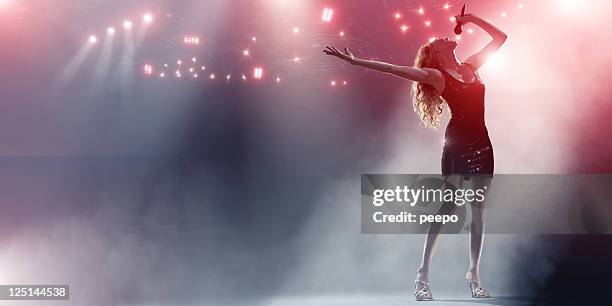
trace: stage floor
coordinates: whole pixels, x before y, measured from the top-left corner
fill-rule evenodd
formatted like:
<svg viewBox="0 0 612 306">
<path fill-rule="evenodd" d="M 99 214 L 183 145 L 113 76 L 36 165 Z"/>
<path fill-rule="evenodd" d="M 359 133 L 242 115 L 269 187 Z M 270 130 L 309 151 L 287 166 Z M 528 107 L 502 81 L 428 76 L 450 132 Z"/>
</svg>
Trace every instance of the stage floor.
<svg viewBox="0 0 612 306">
<path fill-rule="evenodd" d="M 503 296 L 484 299 L 474 299 L 467 296 L 459 296 L 439 294 L 434 296 L 436 300 L 425 302 L 419 302 L 415 301 L 413 296 L 408 293 L 403 295 L 341 295 L 319 296 L 301 296 L 272 298 L 268 300 L 236 302 L 225 301 L 217 305 L 238 306 L 254 305 L 279 306 L 310 306 L 314 305 L 337 306 L 363 306 L 382 305 L 386 306 L 439 305 L 449 306 L 490 305 L 499 305 L 522 306 L 532 305 L 535 300 L 524 297 Z"/>
</svg>

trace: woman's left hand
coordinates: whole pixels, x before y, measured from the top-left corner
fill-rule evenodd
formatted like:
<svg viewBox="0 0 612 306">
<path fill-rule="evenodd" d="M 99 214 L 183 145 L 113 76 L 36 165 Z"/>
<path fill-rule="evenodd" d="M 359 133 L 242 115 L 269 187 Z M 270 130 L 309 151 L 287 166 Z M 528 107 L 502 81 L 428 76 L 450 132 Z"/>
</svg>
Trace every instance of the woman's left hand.
<svg viewBox="0 0 612 306">
<path fill-rule="evenodd" d="M 466 14 L 463 16 L 458 15 L 454 17 L 458 23 L 465 24 L 473 22 L 478 18 L 475 15 L 471 14 Z"/>
</svg>

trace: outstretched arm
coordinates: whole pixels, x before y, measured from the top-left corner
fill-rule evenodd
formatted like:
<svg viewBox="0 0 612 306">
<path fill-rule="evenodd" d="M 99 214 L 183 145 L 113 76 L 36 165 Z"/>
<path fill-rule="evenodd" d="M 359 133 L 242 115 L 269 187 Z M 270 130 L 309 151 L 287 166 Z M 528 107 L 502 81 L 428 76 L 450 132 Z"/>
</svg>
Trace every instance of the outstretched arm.
<svg viewBox="0 0 612 306">
<path fill-rule="evenodd" d="M 502 31 L 487 21 L 479 17 L 472 14 L 467 14 L 463 16 L 456 16 L 457 21 L 464 24 L 469 23 L 473 23 L 487 32 L 492 37 L 492 41 L 487 44 L 483 49 L 467 58 L 465 62 L 477 69 L 481 67 L 505 42 L 508 36 Z"/>
<path fill-rule="evenodd" d="M 389 63 L 381 62 L 377 61 L 360 59 L 356 57 L 346 48 L 345 48 L 343 53 L 334 47 L 328 47 L 323 53 L 337 57 L 355 65 L 381 72 L 391 74 L 406 79 L 431 85 L 440 92 L 442 92 L 444 84 L 444 78 L 439 70 L 428 68 L 418 68 L 394 65 Z"/>
</svg>

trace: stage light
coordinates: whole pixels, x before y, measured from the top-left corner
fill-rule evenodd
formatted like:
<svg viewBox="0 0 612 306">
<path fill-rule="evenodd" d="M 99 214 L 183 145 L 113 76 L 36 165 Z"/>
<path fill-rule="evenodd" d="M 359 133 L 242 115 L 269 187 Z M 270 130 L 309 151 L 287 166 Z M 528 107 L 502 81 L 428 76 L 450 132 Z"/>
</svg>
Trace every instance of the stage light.
<svg viewBox="0 0 612 306">
<path fill-rule="evenodd" d="M 255 37 L 253 37 L 251 38 L 252 42 L 256 42 L 257 40 L 257 38 Z"/>
<path fill-rule="evenodd" d="M 418 14 L 423 15 L 424 15 L 425 12 L 423 7 L 420 7 L 418 10 Z"/>
<path fill-rule="evenodd" d="M 331 86 L 334 87 L 336 86 L 336 81 L 334 80 L 333 79 L 330 83 Z"/>
<path fill-rule="evenodd" d="M 405 33 L 406 32 L 407 32 L 409 28 L 408 26 L 404 24 L 405 25 L 403 25 L 400 27 L 401 31 Z"/>
<path fill-rule="evenodd" d="M 177 60 L 177 64 L 178 66 L 182 65 L 182 60 L 178 59 L 180 60 Z"/>
<path fill-rule="evenodd" d="M 107 32 L 110 36 L 111 35 L 115 34 L 116 30 L 114 29 L 116 28 L 110 27 L 108 29 L 107 27 Z"/>
<path fill-rule="evenodd" d="M 280 83 L 281 82 L 281 78 L 279 77 L 276 78 L 276 83 Z"/>
<path fill-rule="evenodd" d="M 147 75 L 152 75 L 153 73 L 153 66 L 150 64 L 145 64 L 143 70 L 144 70 L 144 74 Z"/>
<path fill-rule="evenodd" d="M 395 20 L 396 19 L 400 19 L 402 17 L 400 13 L 398 12 L 397 11 L 394 15 Z"/>
<path fill-rule="evenodd" d="M 176 70 L 175 75 L 178 79 L 179 78 L 181 77 L 181 71 L 180 70 Z"/>
<path fill-rule="evenodd" d="M 345 79 L 345 81 L 343 81 L 343 85 L 346 85 L 344 86 L 348 85 L 348 83 Z"/>
<path fill-rule="evenodd" d="M 143 15 L 143 22 L 147 24 L 150 24 L 153 20 L 153 15 L 151 14 L 147 13 Z"/>
<path fill-rule="evenodd" d="M 299 34 L 300 30 L 298 27 L 294 27 L 293 29 L 293 33 L 295 34 Z"/>
<path fill-rule="evenodd" d="M 331 22 L 333 15 L 334 12 L 333 9 L 329 8 L 324 8 L 322 15 L 322 20 L 327 23 Z"/>
<path fill-rule="evenodd" d="M 189 67 L 189 72 L 193 73 L 195 70 L 192 66 L 190 69 Z"/>
<path fill-rule="evenodd" d="M 226 79 L 228 82 L 231 78 L 231 75 L 229 74 L 227 76 L 226 74 Z"/>
<path fill-rule="evenodd" d="M 339 36 L 344 37 L 345 36 L 345 32 L 344 31 L 340 31 L 339 34 Z"/>
<path fill-rule="evenodd" d="M 293 59 L 294 62 L 299 62 L 301 60 L 300 57 L 295 56 Z"/>
<path fill-rule="evenodd" d="M 248 49 L 244 49 L 246 50 L 242 50 L 244 51 L 242 52 L 244 56 L 249 56 L 250 52 Z"/>
<path fill-rule="evenodd" d="M 200 37 L 191 35 L 185 35 L 183 39 L 183 43 L 187 46 L 196 46 L 200 45 L 200 41 L 201 41 Z"/>
<path fill-rule="evenodd" d="M 443 6 L 445 10 L 446 8 L 447 10 L 452 6 L 448 3 L 447 3 Z"/>
<path fill-rule="evenodd" d="M 93 44 L 97 43 L 97 37 L 93 35 L 90 35 L 88 39 L 89 43 Z"/>
<path fill-rule="evenodd" d="M 431 26 L 431 20 L 430 22 L 429 20 L 425 22 L 424 25 L 427 27 Z"/>
<path fill-rule="evenodd" d="M 194 75 L 193 73 L 193 78 L 198 78 L 199 76 L 196 72 Z"/>
<path fill-rule="evenodd" d="M 201 70 L 203 71 L 207 69 L 206 68 L 205 66 L 201 66 Z"/>
<path fill-rule="evenodd" d="M 169 66 L 167 65 L 169 64 L 165 63 L 162 65 L 167 68 Z"/>
<path fill-rule="evenodd" d="M 247 79 L 246 75 L 242 74 L 241 78 L 243 78 L 241 79 L 246 81 Z"/>
<path fill-rule="evenodd" d="M 209 78 L 212 80 L 214 80 L 216 78 L 215 74 L 210 74 Z"/>
<path fill-rule="evenodd" d="M 256 79 L 261 79 L 263 76 L 263 68 L 259 67 L 255 67 L 257 68 L 254 68 L 253 77 Z"/>
<path fill-rule="evenodd" d="M 523 3 L 519 3 L 518 6 L 519 9 L 521 9 L 525 6 L 524 5 Z"/>
<path fill-rule="evenodd" d="M 197 58 L 195 57 L 193 57 L 192 60 L 192 62 L 196 63 L 197 62 Z"/>
<path fill-rule="evenodd" d="M 162 73 L 161 72 L 159 76 L 161 77 L 159 78 L 164 78 L 165 77 L 165 73 L 163 72 Z"/>
<path fill-rule="evenodd" d="M 507 16 L 508 15 L 504 12 L 502 12 L 501 15 L 502 18 L 506 18 Z"/>
<path fill-rule="evenodd" d="M 128 20 L 127 20 L 123 22 L 123 27 L 126 29 L 131 29 L 133 25 L 132 21 Z"/>
</svg>

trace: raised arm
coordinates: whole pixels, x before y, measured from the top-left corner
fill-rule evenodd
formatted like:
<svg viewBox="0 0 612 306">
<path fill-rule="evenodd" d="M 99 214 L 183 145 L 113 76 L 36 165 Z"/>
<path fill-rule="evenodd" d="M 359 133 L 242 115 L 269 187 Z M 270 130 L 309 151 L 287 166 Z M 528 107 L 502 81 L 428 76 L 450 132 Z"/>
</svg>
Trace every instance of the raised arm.
<svg viewBox="0 0 612 306">
<path fill-rule="evenodd" d="M 388 73 L 397 76 L 401 78 L 410 80 L 431 85 L 439 92 L 442 92 L 444 85 L 444 77 L 439 70 L 428 68 L 417 68 L 404 66 L 400 66 L 378 61 L 360 59 L 356 57 L 346 48 L 345 48 L 343 53 L 334 47 L 327 47 L 324 53 L 340 58 L 352 64 L 385 73 Z"/>
<path fill-rule="evenodd" d="M 476 69 L 480 68 L 488 59 L 492 55 L 505 43 L 507 36 L 505 33 L 487 21 L 479 17 L 472 14 L 467 14 L 463 16 L 456 16 L 457 21 L 464 24 L 469 23 L 473 23 L 487 32 L 493 39 L 480 51 L 468 57 L 465 61 Z"/>
</svg>

